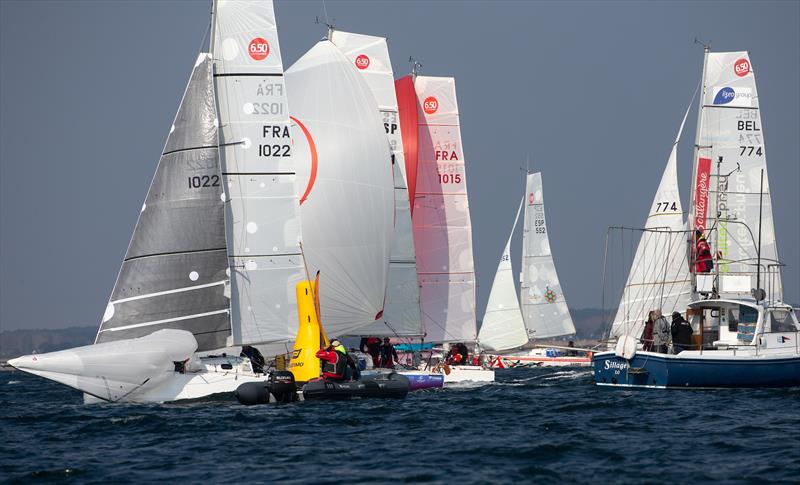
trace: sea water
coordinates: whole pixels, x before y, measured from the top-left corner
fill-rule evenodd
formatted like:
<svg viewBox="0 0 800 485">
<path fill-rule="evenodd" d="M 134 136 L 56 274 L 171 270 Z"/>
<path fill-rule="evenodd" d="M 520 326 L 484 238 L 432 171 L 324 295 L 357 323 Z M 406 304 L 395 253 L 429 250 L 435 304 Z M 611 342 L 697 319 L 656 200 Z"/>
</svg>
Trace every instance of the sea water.
<svg viewBox="0 0 800 485">
<path fill-rule="evenodd" d="M 568 370 L 532 369 L 498 370 L 496 384 L 412 393 L 404 400 L 360 400 L 345 402 L 305 402 L 286 405 L 241 406 L 230 396 L 183 404 L 144 405 L 122 404 L 83 405 L 80 392 L 19 372 L 0 372 L 0 482 L 10 482 L 140 483 L 144 482 L 211 483 L 273 482 L 292 483 L 505 483 L 518 482 L 577 483 L 794 482 L 800 481 L 800 390 L 627 390 L 594 387 L 589 368 Z"/>
</svg>

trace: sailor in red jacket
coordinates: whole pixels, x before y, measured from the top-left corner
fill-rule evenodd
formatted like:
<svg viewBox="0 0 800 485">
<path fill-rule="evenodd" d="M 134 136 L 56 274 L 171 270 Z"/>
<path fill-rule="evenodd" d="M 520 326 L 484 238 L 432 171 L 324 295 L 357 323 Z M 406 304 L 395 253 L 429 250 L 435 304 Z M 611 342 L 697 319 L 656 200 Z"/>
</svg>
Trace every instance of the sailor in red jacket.
<svg viewBox="0 0 800 485">
<path fill-rule="evenodd" d="M 709 273 L 712 271 L 714 263 L 710 247 L 701 230 L 696 230 L 696 246 L 695 250 L 696 258 L 696 262 L 695 273 Z"/>
<path fill-rule="evenodd" d="M 338 339 L 333 339 L 330 344 L 326 349 L 321 349 L 314 355 L 321 360 L 323 377 L 328 380 L 341 381 L 345 380 L 348 376 L 347 374 L 348 366 L 353 369 L 352 377 L 358 379 L 359 372 L 357 367 L 350 357 L 348 356 L 344 347 Z"/>
</svg>

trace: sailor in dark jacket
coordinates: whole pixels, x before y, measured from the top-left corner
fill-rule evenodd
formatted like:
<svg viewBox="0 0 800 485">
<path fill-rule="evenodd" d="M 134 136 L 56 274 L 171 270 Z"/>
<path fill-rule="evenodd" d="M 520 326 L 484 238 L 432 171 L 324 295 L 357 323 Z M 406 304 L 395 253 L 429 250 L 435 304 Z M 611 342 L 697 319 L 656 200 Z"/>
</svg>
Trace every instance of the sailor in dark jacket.
<svg viewBox="0 0 800 485">
<path fill-rule="evenodd" d="M 693 330 L 691 324 L 681 316 L 679 312 L 676 311 L 672 313 L 671 333 L 673 342 L 673 350 L 674 354 L 677 354 L 684 350 L 688 350 L 692 348 L 693 344 L 692 339 Z"/>
<path fill-rule="evenodd" d="M 265 360 L 263 356 L 257 348 L 247 345 L 243 345 L 240 355 L 242 357 L 246 357 L 250 360 L 254 373 L 259 374 L 263 374 L 264 372 Z"/>
</svg>

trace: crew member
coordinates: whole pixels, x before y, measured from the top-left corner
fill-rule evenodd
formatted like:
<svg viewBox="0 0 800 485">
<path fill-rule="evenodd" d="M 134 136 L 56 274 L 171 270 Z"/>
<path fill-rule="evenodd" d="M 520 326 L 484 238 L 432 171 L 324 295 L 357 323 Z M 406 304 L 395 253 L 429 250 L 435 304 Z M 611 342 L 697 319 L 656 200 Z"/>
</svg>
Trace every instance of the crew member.
<svg viewBox="0 0 800 485">
<path fill-rule="evenodd" d="M 321 360 L 323 377 L 327 380 L 338 381 L 343 381 L 349 377 L 357 379 L 360 377 L 360 373 L 355 363 L 347 353 L 345 348 L 338 339 L 333 339 L 330 344 L 326 349 L 321 349 L 314 355 Z"/>
<path fill-rule="evenodd" d="M 462 357 L 461 361 L 466 365 L 469 361 L 469 352 L 467 346 L 463 343 L 459 343 L 455 345 L 458 349 L 458 350 Z"/>
<path fill-rule="evenodd" d="M 643 346 L 642 349 L 645 351 L 652 351 L 653 345 L 654 312 L 650 311 L 648 315 L 648 319 L 645 323 L 642 336 L 640 340 Z"/>
<path fill-rule="evenodd" d="M 696 236 L 696 243 L 695 252 L 696 256 L 695 273 L 710 273 L 714 267 L 713 259 L 710 247 L 701 230 L 697 230 L 695 234 Z"/>
<path fill-rule="evenodd" d="M 259 374 L 264 374 L 265 359 L 258 349 L 252 346 L 248 345 L 244 345 L 241 350 L 240 357 L 246 357 L 250 360 L 254 373 Z"/>
<path fill-rule="evenodd" d="M 373 367 L 379 367 L 379 362 L 381 342 L 379 338 L 375 337 L 366 337 L 361 339 L 359 350 L 370 355 L 372 359 L 373 363 Z"/>
<path fill-rule="evenodd" d="M 684 350 L 688 350 L 692 348 L 693 344 L 692 340 L 693 330 L 691 324 L 678 312 L 676 311 L 672 313 L 671 333 L 673 342 L 673 353 L 677 354 Z"/>
<path fill-rule="evenodd" d="M 567 356 L 576 356 L 578 355 L 577 351 L 573 350 L 569 350 L 568 352 L 567 350 Z M 568 345 L 569 348 L 574 348 L 575 346 L 574 342 L 573 340 L 569 340 Z"/>
<path fill-rule="evenodd" d="M 449 353 L 445 362 L 449 365 L 462 365 L 466 363 L 466 361 L 459 349 L 457 345 L 453 345 L 450 349 Z"/>
<path fill-rule="evenodd" d="M 670 333 L 670 326 L 660 310 L 654 310 L 653 313 L 654 318 L 653 329 L 653 351 L 660 353 L 667 353 L 669 341 L 671 336 Z"/>
<path fill-rule="evenodd" d="M 383 340 L 383 344 L 380 346 L 379 367 L 386 368 L 394 368 L 395 363 L 399 362 L 398 355 L 395 349 L 391 343 L 389 338 L 385 337 Z"/>
</svg>

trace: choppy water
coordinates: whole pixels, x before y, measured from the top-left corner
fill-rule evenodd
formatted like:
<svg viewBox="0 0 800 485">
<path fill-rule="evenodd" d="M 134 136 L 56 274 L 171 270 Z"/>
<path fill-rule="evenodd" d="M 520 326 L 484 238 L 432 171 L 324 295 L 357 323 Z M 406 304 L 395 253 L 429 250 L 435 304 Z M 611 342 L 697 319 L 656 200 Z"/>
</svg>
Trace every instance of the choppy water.
<svg viewBox="0 0 800 485">
<path fill-rule="evenodd" d="M 412 393 L 405 401 L 304 402 L 291 405 L 244 407 L 228 398 L 177 405 L 83 405 L 80 394 L 69 388 L 17 372 L 0 372 L 0 479 L 5 482 L 54 481 L 135 483 L 161 481 L 197 482 L 384 483 L 427 482 L 433 483 L 574 482 L 797 482 L 800 478 L 800 390 L 641 391 L 595 388 L 589 370 L 518 369 L 498 371 L 498 383 L 481 387 Z"/>
</svg>

